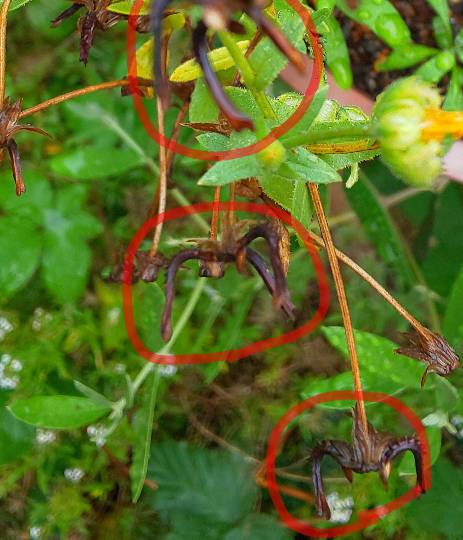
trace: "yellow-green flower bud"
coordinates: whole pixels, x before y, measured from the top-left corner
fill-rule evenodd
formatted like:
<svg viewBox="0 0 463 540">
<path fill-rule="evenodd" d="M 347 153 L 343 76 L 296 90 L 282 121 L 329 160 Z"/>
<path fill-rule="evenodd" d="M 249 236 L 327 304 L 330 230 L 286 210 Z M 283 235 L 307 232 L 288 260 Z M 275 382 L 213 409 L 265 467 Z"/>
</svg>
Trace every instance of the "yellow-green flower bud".
<svg viewBox="0 0 463 540">
<path fill-rule="evenodd" d="M 408 183 L 417 187 L 430 188 L 441 171 L 442 165 L 443 148 L 439 140 L 424 136 L 425 129 L 429 124 L 429 112 L 440 108 L 442 100 L 437 89 L 415 77 L 411 77 L 397 81 L 388 87 L 378 98 L 374 108 L 372 118 L 376 136 L 380 144 L 382 159 L 394 173 Z"/>
<path fill-rule="evenodd" d="M 258 153 L 257 157 L 263 166 L 269 168 L 273 170 L 277 170 L 286 158 L 286 150 L 282 143 L 278 140 L 275 140 L 269 145 Z"/>
</svg>

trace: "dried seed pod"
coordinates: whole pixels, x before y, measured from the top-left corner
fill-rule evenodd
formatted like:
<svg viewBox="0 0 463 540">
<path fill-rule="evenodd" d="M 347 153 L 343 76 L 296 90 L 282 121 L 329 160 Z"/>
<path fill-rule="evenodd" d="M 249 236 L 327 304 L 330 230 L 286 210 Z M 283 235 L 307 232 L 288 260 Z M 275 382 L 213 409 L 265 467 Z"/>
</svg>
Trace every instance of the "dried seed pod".
<svg viewBox="0 0 463 540">
<path fill-rule="evenodd" d="M 168 259 L 158 252 L 153 256 L 147 251 L 139 251 L 134 255 L 133 266 L 133 271 L 131 277 L 131 284 L 139 282 L 137 281 L 152 282 L 156 281 L 159 272 L 162 268 L 166 268 L 168 263 Z M 125 261 L 123 257 L 112 270 L 108 278 L 108 282 L 119 283 L 126 283 L 130 278 L 126 273 L 125 268 Z"/>
<path fill-rule="evenodd" d="M 414 457 L 418 485 L 424 494 L 425 490 L 424 480 L 422 476 L 422 461 L 420 444 L 417 436 L 396 437 L 389 433 L 379 432 L 368 422 L 368 432 L 365 432 L 359 413 L 357 404 L 353 411 L 352 445 L 343 441 L 331 440 L 321 441 L 314 449 L 311 455 L 312 463 L 312 476 L 315 493 L 317 513 L 330 519 L 331 512 L 324 493 L 324 487 L 321 472 L 321 463 L 325 455 L 331 456 L 341 467 L 348 481 L 352 482 L 353 472 L 359 473 L 378 472 L 386 490 L 387 489 L 392 460 L 397 456 L 406 451 L 411 451 Z"/>
<path fill-rule="evenodd" d="M 37 133 L 46 136 L 50 136 L 48 133 L 41 129 L 28 124 L 20 124 L 19 119 L 21 108 L 21 100 L 12 101 L 11 99 L 5 98 L 2 109 L 0 111 L 0 161 L 3 156 L 3 150 L 7 148 L 10 158 L 12 171 L 16 187 L 16 194 L 19 196 L 25 192 L 25 186 L 22 171 L 19 150 L 14 138 L 17 133 L 21 131 L 28 131 Z"/>
<path fill-rule="evenodd" d="M 453 349 L 444 338 L 440 335 L 427 330 L 425 334 L 416 332 L 403 334 L 409 342 L 406 346 L 398 348 L 395 352 L 405 355 L 423 362 L 427 365 L 421 380 L 421 387 L 423 387 L 428 373 L 433 372 L 441 376 L 446 376 L 458 367 L 460 363 L 459 358 Z"/>
</svg>

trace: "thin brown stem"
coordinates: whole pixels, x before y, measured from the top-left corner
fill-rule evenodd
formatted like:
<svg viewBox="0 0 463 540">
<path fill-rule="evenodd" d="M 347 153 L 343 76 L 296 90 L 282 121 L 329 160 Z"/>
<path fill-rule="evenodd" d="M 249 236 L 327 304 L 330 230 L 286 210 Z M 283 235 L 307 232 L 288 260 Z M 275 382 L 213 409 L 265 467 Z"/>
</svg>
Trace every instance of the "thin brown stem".
<svg viewBox="0 0 463 540">
<path fill-rule="evenodd" d="M 11 0 L 4 0 L 0 12 L 0 110 L 3 106 L 5 94 L 6 68 L 6 43 L 7 25 L 8 11 L 10 6 Z"/>
<path fill-rule="evenodd" d="M 166 208 L 167 190 L 167 150 L 162 140 L 165 136 L 164 107 L 162 99 L 157 99 L 158 123 L 158 130 L 161 137 L 161 143 L 159 149 L 159 184 L 158 188 L 159 192 L 158 207 L 158 215 L 164 213 Z M 160 222 L 156 227 L 150 252 L 150 256 L 153 257 L 157 252 L 162 234 L 163 222 Z"/>
<path fill-rule="evenodd" d="M 50 99 L 45 101 L 30 108 L 24 110 L 20 113 L 19 118 L 23 118 L 41 111 L 53 106 L 80 96 L 92 93 L 97 91 L 120 87 L 124 87 L 129 85 L 129 81 L 125 79 L 118 80 L 101 83 L 72 91 Z"/>
<path fill-rule="evenodd" d="M 353 260 L 340 250 L 335 248 L 335 251 L 337 258 L 352 270 L 375 290 L 379 294 L 404 318 L 413 326 L 415 330 L 424 336 L 429 334 L 428 330 L 412 315 L 380 284 L 367 272 Z M 310 236 L 315 243 L 326 250 L 325 241 L 313 232 L 309 232 Z"/>
<path fill-rule="evenodd" d="M 333 276 L 343 319 L 352 372 L 354 380 L 354 387 L 357 397 L 358 410 L 361 423 L 366 433 L 368 433 L 368 427 L 364 402 L 362 396 L 362 386 L 358 359 L 353 329 L 345 289 L 343 280 L 338 261 L 336 251 L 323 207 L 319 192 L 318 185 L 313 183 L 308 183 L 308 187 L 313 203 L 326 249 L 329 262 Z"/>
<path fill-rule="evenodd" d="M 211 225 L 210 229 L 209 238 L 213 240 L 217 239 L 218 232 L 219 216 L 219 209 L 218 211 L 220 201 L 221 191 L 221 186 L 217 186 L 214 191 L 213 210 L 211 221 Z"/>
</svg>

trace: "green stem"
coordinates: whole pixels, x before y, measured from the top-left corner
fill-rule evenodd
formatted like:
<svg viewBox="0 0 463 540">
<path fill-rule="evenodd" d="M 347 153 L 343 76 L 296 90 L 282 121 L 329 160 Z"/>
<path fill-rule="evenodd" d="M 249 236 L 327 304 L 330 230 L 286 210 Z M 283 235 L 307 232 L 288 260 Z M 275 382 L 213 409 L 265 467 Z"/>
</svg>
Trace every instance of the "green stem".
<svg viewBox="0 0 463 540">
<path fill-rule="evenodd" d="M 352 125 L 346 126 L 337 126 L 336 123 L 328 123 L 319 125 L 313 130 L 307 133 L 302 134 L 290 137 L 285 141 L 285 146 L 288 148 L 292 148 L 317 143 L 323 143 L 337 139 L 349 139 L 368 138 L 373 137 L 372 133 L 371 122 L 359 122 Z"/>
<path fill-rule="evenodd" d="M 195 287 L 176 325 L 175 325 L 171 339 L 159 350 L 157 354 L 168 354 L 186 325 L 190 318 L 202 293 L 206 283 L 206 278 L 199 278 Z M 133 382 L 132 389 L 132 395 L 134 396 L 147 377 L 155 367 L 155 363 L 147 362 L 145 366 L 140 371 Z"/>
<path fill-rule="evenodd" d="M 266 118 L 277 119 L 276 115 L 272 107 L 268 98 L 264 92 L 256 90 L 254 86 L 255 80 L 255 73 L 248 60 L 243 52 L 228 32 L 222 31 L 218 32 L 219 37 L 223 44 L 227 49 L 235 64 L 239 70 L 246 86 L 251 92 L 257 104 Z"/>
</svg>

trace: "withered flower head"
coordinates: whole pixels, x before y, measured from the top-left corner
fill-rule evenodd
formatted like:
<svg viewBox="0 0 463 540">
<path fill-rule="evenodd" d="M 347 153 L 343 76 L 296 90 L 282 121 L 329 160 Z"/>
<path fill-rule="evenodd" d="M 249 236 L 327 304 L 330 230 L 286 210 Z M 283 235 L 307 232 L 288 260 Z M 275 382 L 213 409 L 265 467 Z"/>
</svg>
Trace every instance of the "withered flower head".
<svg viewBox="0 0 463 540">
<path fill-rule="evenodd" d="M 459 366 L 460 363 L 459 358 L 453 349 L 441 335 L 427 330 L 426 332 L 420 333 L 406 333 L 402 334 L 409 340 L 407 346 L 399 348 L 394 352 L 399 353 L 424 362 L 427 366 L 423 374 L 421 381 L 421 387 L 424 386 L 428 372 L 434 372 L 441 376 L 446 376 Z"/>
<path fill-rule="evenodd" d="M 114 0 L 71 0 L 72 4 L 52 21 L 52 26 L 57 27 L 66 19 L 77 13 L 80 9 L 84 8 L 87 12 L 78 20 L 78 29 L 81 35 L 80 48 L 80 61 L 87 65 L 90 50 L 92 45 L 95 32 L 97 28 L 104 31 L 110 28 L 121 20 L 127 20 L 127 16 L 109 11 L 108 7 Z M 137 22 L 137 31 L 142 32 L 149 32 L 149 17 L 139 16 Z"/>
<path fill-rule="evenodd" d="M 422 474 L 422 458 L 419 440 L 417 436 L 396 437 L 390 433 L 377 432 L 372 425 L 368 422 L 368 434 L 364 430 L 360 417 L 357 404 L 352 413 L 353 417 L 352 444 L 348 444 L 343 441 L 333 440 L 323 440 L 314 449 L 311 456 L 312 460 L 312 474 L 318 515 L 323 516 L 330 520 L 331 512 L 324 493 L 324 487 L 321 472 L 321 463 L 325 455 L 331 456 L 341 467 L 348 481 L 352 482 L 353 472 L 359 473 L 378 472 L 386 490 L 391 467 L 391 463 L 394 458 L 407 450 L 411 451 L 414 457 L 418 485 L 424 494 L 426 488 Z"/>
<path fill-rule="evenodd" d="M 25 192 L 25 186 L 23 178 L 19 152 L 18 147 L 14 139 L 15 135 L 22 130 L 34 132 L 42 135 L 49 136 L 49 134 L 42 129 L 34 127 L 29 124 L 20 124 L 19 119 L 21 108 L 21 100 L 12 101 L 11 99 L 5 98 L 2 109 L 0 111 L 0 161 L 3 157 L 3 152 L 5 148 L 8 150 L 11 162 L 11 166 L 16 187 L 16 194 L 19 196 Z"/>
<path fill-rule="evenodd" d="M 193 48 L 195 57 L 203 72 L 205 80 L 220 109 L 235 130 L 241 130 L 247 128 L 253 129 L 253 123 L 248 117 L 235 108 L 226 95 L 208 59 L 207 30 L 229 30 L 235 33 L 244 33 L 244 29 L 241 24 L 233 20 L 232 15 L 237 12 L 244 12 L 254 21 L 263 34 L 267 35 L 278 48 L 299 71 L 304 72 L 304 59 L 300 52 L 292 46 L 285 36 L 270 20 L 263 12 L 267 2 L 260 0 L 196 0 L 204 9 L 204 17 L 193 30 Z M 166 107 L 168 102 L 168 86 L 163 66 L 162 41 L 162 23 L 165 12 L 172 0 L 154 0 L 152 4 L 151 23 L 155 42 L 154 49 L 154 85 L 158 98 L 162 100 Z"/>
<path fill-rule="evenodd" d="M 131 278 L 131 284 L 135 283 L 139 281 L 150 282 L 156 281 L 159 271 L 163 268 L 167 268 L 168 259 L 159 253 L 152 255 L 147 251 L 139 251 L 134 255 L 133 266 L 133 270 Z M 129 281 L 130 277 L 126 272 L 124 256 L 112 270 L 108 278 L 108 281 L 114 283 L 124 283 Z"/>
<path fill-rule="evenodd" d="M 289 317 L 293 317 L 293 307 L 287 287 L 286 278 L 288 259 L 285 251 L 288 245 L 282 230 L 283 226 L 273 221 L 253 226 L 246 234 L 239 236 L 238 232 L 242 228 L 240 223 L 225 228 L 220 241 L 209 239 L 197 242 L 198 248 L 184 250 L 176 254 L 171 260 L 168 266 L 166 285 L 166 301 L 161 323 L 161 333 L 164 340 L 168 341 L 172 335 L 171 316 L 175 292 L 175 277 L 182 264 L 188 260 L 198 260 L 200 264 L 200 276 L 219 278 L 223 276 L 226 264 L 234 262 L 240 272 L 244 273 L 246 269 L 246 262 L 250 264 L 258 273 L 274 300 L 275 305 L 283 310 Z M 267 243 L 273 274 L 269 269 L 260 255 L 248 246 L 254 239 L 262 237 Z"/>
</svg>

